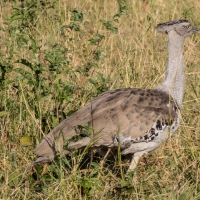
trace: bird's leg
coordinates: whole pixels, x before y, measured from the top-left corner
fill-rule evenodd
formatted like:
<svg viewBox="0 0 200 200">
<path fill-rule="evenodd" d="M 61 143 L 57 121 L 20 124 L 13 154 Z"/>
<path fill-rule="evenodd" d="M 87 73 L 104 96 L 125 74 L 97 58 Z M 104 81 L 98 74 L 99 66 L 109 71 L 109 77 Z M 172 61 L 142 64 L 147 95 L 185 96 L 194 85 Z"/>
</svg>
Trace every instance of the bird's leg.
<svg viewBox="0 0 200 200">
<path fill-rule="evenodd" d="M 126 177 L 129 177 L 130 174 L 132 174 L 132 183 L 133 183 L 137 184 L 138 182 L 138 178 L 136 173 L 134 171 L 134 176 L 132 173 L 137 166 L 138 163 L 140 158 L 139 156 L 135 157 L 137 156 L 132 156 L 131 164 L 130 165 L 128 170 L 126 174 Z"/>
<path fill-rule="evenodd" d="M 136 168 L 139 161 L 140 157 L 137 157 L 133 156 L 131 162 L 131 163 L 127 172 L 131 172 Z"/>
<path fill-rule="evenodd" d="M 111 150 L 111 148 L 108 148 L 108 149 L 105 155 L 101 161 L 100 162 L 100 166 L 103 167 L 104 162 L 107 157 L 109 154 Z"/>
<path fill-rule="evenodd" d="M 46 170 L 48 166 L 48 163 L 45 163 L 43 166 L 42 175 L 46 174 Z"/>
</svg>

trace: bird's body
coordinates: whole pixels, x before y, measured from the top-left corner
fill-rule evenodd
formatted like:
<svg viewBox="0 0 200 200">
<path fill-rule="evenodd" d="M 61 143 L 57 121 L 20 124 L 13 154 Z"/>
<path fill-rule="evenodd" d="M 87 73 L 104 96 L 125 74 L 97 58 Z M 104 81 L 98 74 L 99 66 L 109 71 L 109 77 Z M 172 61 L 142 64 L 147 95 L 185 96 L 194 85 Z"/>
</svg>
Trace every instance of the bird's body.
<svg viewBox="0 0 200 200">
<path fill-rule="evenodd" d="M 105 92 L 86 105 L 71 116 L 63 121 L 48 134 L 42 141 L 34 151 L 39 157 L 34 163 L 43 162 L 49 162 L 53 160 L 55 152 L 62 152 L 66 154 L 70 153 L 69 149 L 78 149 L 86 147 L 88 145 L 102 149 L 111 148 L 117 148 L 120 143 L 121 150 L 122 154 L 131 154 L 133 157 L 129 170 L 134 170 L 136 159 L 160 146 L 163 141 L 164 141 L 178 129 L 180 122 L 180 111 L 182 103 L 184 91 L 184 70 L 182 48 L 185 37 L 193 32 L 187 32 L 185 29 L 191 28 L 192 31 L 200 31 L 190 25 L 188 21 L 184 20 L 180 20 L 157 25 L 158 32 L 167 32 L 169 38 L 168 47 L 169 55 L 165 81 L 155 89 L 136 89 L 132 88 L 118 89 Z M 63 146 L 65 141 L 68 141 L 67 147 Z M 180 34 L 185 33 L 184 36 Z M 86 130 L 87 133 L 83 134 Z"/>
</svg>

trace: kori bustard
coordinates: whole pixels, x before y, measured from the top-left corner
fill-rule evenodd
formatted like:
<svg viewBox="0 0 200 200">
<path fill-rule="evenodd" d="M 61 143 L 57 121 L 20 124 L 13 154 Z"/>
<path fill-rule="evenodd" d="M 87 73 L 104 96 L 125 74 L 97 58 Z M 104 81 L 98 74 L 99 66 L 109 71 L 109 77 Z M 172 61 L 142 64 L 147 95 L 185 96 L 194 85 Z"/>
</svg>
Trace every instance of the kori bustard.
<svg viewBox="0 0 200 200">
<path fill-rule="evenodd" d="M 34 163 L 47 163 L 52 161 L 56 152 L 67 154 L 71 153 L 68 149 L 81 149 L 88 145 L 103 151 L 106 149 L 116 149 L 120 143 L 121 153 L 125 155 L 130 154 L 132 158 L 128 171 L 132 171 L 136 166 L 140 157 L 155 149 L 179 128 L 180 120 L 180 113 L 184 92 L 184 84 L 185 80 L 184 67 L 184 60 L 182 52 L 183 42 L 186 37 L 194 33 L 200 33 L 200 29 L 195 28 L 186 20 L 177 20 L 164 23 L 158 24 L 156 28 L 158 33 L 165 32 L 168 37 L 168 62 L 164 82 L 155 89 L 140 89 L 130 88 L 110 90 L 97 97 L 75 113 L 63 121 L 48 134 L 44 138 L 34 151 L 39 156 Z M 76 137 L 81 134 L 80 128 L 86 126 L 91 126 L 93 134 L 92 133 Z M 63 147 L 65 141 L 69 141 L 67 147 Z"/>
</svg>

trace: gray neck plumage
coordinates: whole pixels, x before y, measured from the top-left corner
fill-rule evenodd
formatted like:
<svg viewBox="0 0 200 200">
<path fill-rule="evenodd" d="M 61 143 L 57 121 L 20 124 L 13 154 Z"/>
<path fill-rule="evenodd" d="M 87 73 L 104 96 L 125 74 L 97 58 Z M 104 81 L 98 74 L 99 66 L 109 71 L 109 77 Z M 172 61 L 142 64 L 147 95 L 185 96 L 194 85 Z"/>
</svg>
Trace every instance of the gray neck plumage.
<svg viewBox="0 0 200 200">
<path fill-rule="evenodd" d="M 172 97 L 176 102 L 179 108 L 181 108 L 184 94 L 185 77 L 184 76 L 184 60 L 182 52 L 183 43 L 185 38 L 179 35 L 174 31 L 170 31 L 168 35 L 168 40 L 169 38 L 168 45 L 168 61 L 165 78 L 164 82 L 160 85 L 159 84 L 158 89 L 162 90 L 170 94 Z"/>
</svg>

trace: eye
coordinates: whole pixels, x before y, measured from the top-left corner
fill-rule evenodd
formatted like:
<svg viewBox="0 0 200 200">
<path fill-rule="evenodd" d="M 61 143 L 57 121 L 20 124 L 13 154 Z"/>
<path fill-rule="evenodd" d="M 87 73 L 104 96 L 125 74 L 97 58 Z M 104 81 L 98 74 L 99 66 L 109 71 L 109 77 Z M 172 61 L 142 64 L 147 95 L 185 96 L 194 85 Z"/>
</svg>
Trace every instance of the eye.
<svg viewBox="0 0 200 200">
<path fill-rule="evenodd" d="M 190 27 L 190 25 L 184 25 L 184 28 L 189 29 Z"/>
</svg>

